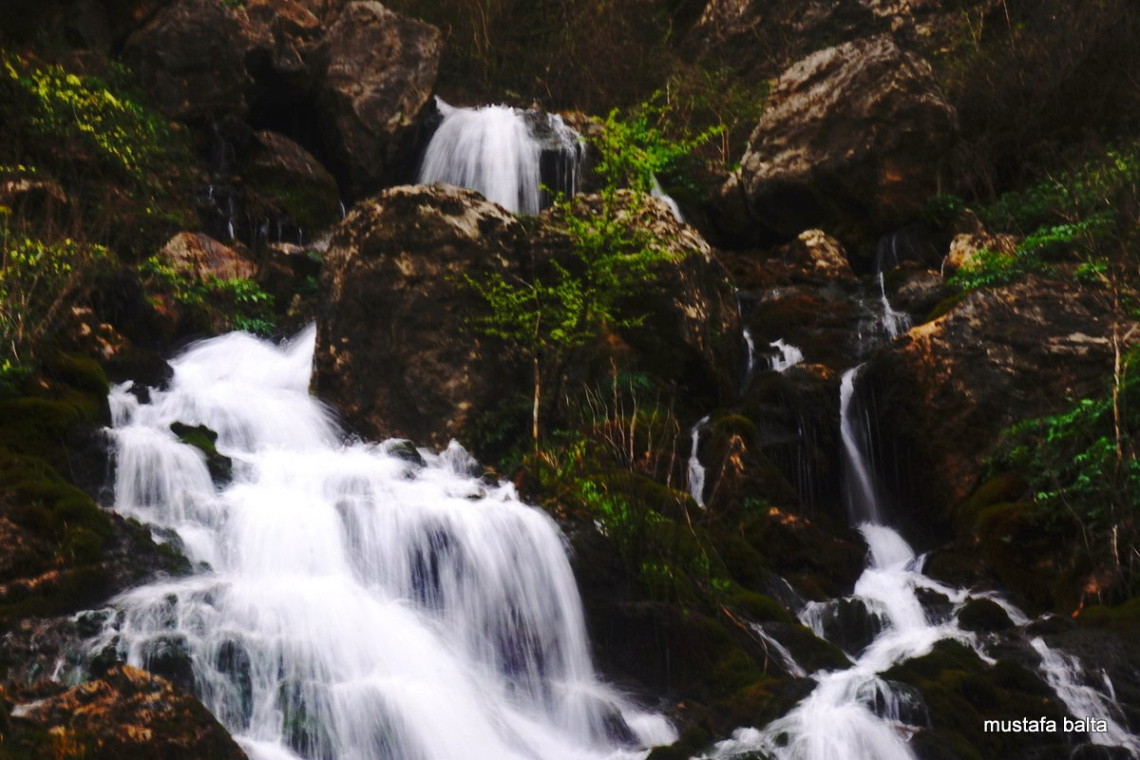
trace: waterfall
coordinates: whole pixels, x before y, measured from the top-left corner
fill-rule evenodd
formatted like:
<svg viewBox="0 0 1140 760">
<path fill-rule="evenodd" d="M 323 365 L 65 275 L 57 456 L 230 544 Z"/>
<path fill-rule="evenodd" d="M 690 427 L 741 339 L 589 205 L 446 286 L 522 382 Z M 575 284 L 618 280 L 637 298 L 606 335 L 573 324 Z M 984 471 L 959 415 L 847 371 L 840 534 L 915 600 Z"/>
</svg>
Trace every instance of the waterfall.
<svg viewBox="0 0 1140 760">
<path fill-rule="evenodd" d="M 639 711 L 594 676 L 580 602 L 562 536 L 549 516 L 520 502 L 511 484 L 487 484 L 470 456 L 455 444 L 440 454 L 414 450 L 405 442 L 345 444 L 331 413 L 307 394 L 316 331 L 312 327 L 282 348 L 240 333 L 197 344 L 175 360 L 172 385 L 143 405 L 122 385 L 111 393 L 116 466 L 115 510 L 177 536 L 196 571 L 186 578 L 165 580 L 122 594 L 94 650 L 111 647 L 140 668 L 183 656 L 201 699 L 255 760 L 381 758 L 426 760 L 643 757 L 645 747 L 676 739 L 664 718 Z M 206 426 L 218 433 L 217 449 L 234 463 L 231 483 L 213 483 L 200 451 L 180 442 L 169 428 L 173 422 Z"/>
<path fill-rule="evenodd" d="M 787 343 L 782 339 L 778 339 L 768 345 L 776 351 L 769 361 L 771 369 L 782 373 L 791 367 L 804 361 L 805 358 L 803 352 L 797 347 Z"/>
<path fill-rule="evenodd" d="M 880 500 L 869 461 L 870 437 L 869 431 L 870 420 L 860 413 L 862 405 L 856 402 L 855 381 L 863 365 L 844 371 L 841 378 L 840 397 L 840 430 L 842 443 L 841 458 L 844 475 L 843 499 L 853 525 L 866 522 L 881 523 Z"/>
<path fill-rule="evenodd" d="M 861 420 L 854 386 L 860 367 L 845 371 L 841 381 L 841 431 L 844 465 L 844 483 L 850 517 L 868 545 L 868 563 L 847 602 L 860 601 L 874 618 L 878 631 L 846 670 L 816 672 L 810 676 L 817 683 L 812 692 L 785 715 L 760 728 L 742 728 L 714 747 L 713 759 L 765 757 L 780 760 L 915 760 L 907 738 L 927 725 L 924 705 L 907 688 L 884 680 L 880 675 L 895 665 L 929 653 L 937 642 L 951 638 L 973 649 L 989 663 L 981 638 L 959 627 L 956 615 L 971 598 L 985 598 L 999 604 L 1018 627 L 1031 622 L 1021 611 L 995 594 L 952 588 L 922 574 L 922 560 L 900 534 L 882 522 L 872 466 L 867 457 L 867 420 Z M 1111 682 L 1103 692 L 1080 683 L 1081 663 L 1050 649 L 1038 638 L 1030 643 L 1042 659 L 1042 674 L 1075 717 L 1103 720 L 1108 730 L 1091 735 L 1093 743 L 1123 748 L 1134 757 L 1140 757 L 1140 740 L 1121 726 L 1122 713 L 1112 697 Z M 827 637 L 824 622 L 834 611 L 834 602 L 806 604 L 799 619 L 819 636 Z M 918 596 L 920 589 L 942 594 L 953 604 L 950 616 L 928 616 Z"/>
<path fill-rule="evenodd" d="M 652 177 L 652 185 L 650 191 L 651 197 L 661 200 L 668 206 L 674 217 L 679 223 L 685 221 L 679 206 L 675 200 L 664 191 L 655 174 Z"/>
<path fill-rule="evenodd" d="M 709 422 L 710 418 L 707 414 L 695 423 L 690 432 L 691 442 L 691 449 L 687 465 L 690 494 L 699 507 L 703 508 L 705 504 L 703 494 L 705 484 L 706 470 L 700 462 L 698 454 L 701 428 Z"/>
<path fill-rule="evenodd" d="M 909 330 L 911 321 L 909 315 L 903 312 L 894 311 L 890 303 L 886 291 L 884 273 L 880 271 L 877 276 L 880 292 L 881 328 L 888 338 L 893 338 Z"/>
<path fill-rule="evenodd" d="M 475 190 L 513 213 L 536 215 L 544 204 L 543 186 L 569 196 L 577 192 L 584 146 L 578 134 L 568 127 L 559 116 L 501 106 L 488 106 L 476 109 L 451 107 L 437 98 L 437 105 L 443 118 L 427 147 L 421 163 L 417 181 L 422 184 L 445 183 Z"/>
</svg>

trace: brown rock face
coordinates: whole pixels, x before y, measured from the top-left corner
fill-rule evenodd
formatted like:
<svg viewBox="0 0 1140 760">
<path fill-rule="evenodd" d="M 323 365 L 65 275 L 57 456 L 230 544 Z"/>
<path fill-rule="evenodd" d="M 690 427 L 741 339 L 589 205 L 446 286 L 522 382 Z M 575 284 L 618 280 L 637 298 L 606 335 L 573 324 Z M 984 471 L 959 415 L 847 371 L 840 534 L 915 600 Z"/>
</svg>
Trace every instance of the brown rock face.
<svg viewBox="0 0 1140 760">
<path fill-rule="evenodd" d="M 511 382 L 499 358 L 462 326 L 482 309 L 481 299 L 466 283 L 466 277 L 478 278 L 505 270 L 525 235 L 520 223 L 507 212 L 473 192 L 446 186 L 392 188 L 355 207 L 333 237 L 323 267 L 313 391 L 339 408 L 352 428 L 372 437 L 404 436 L 420 443 L 446 444 L 468 419 L 473 409 L 483 408 L 518 384 Z"/>
<path fill-rule="evenodd" d="M 471 191 L 440 185 L 428 187 L 397 187 L 357 206 L 333 236 L 323 270 L 313 391 L 340 410 L 351 428 L 371 438 L 398 436 L 438 446 L 463 435 L 466 424 L 510 397 L 529 401 L 531 367 L 502 342 L 481 336 L 470 326 L 487 308 L 483 298 L 468 283 L 468 276 L 477 281 L 551 261 L 570 267 L 570 241 L 553 214 L 544 215 L 530 236 L 515 217 Z M 716 367 L 739 365 L 739 329 L 731 285 L 704 242 L 694 231 L 675 222 L 666 206 L 651 201 L 630 223 L 650 228 L 687 256 L 655 273 L 635 306 L 653 329 L 632 328 L 605 338 L 603 346 L 585 347 L 568 362 L 566 383 L 580 383 L 608 350 L 632 356 L 640 368 L 682 386 L 703 387 L 706 396 L 716 394 Z M 735 391 L 736 374 L 725 371 L 724 386 Z M 587 196 L 579 201 L 587 208 L 598 200 Z"/>
<path fill-rule="evenodd" d="M 385 176 L 414 148 L 413 131 L 418 115 L 431 96 L 442 50 L 442 35 L 437 29 L 425 23 L 398 15 L 377 2 L 354 2 L 347 5 L 327 31 L 319 52 L 324 74 L 318 86 L 318 103 L 323 113 L 321 127 L 329 144 L 338 152 L 338 160 L 348 167 L 354 192 L 373 190 L 380 186 Z"/>
<path fill-rule="evenodd" d="M 204 280 L 212 276 L 223 279 L 244 278 L 253 278 L 257 272 L 256 264 L 244 255 L 202 233 L 183 232 L 174 236 L 159 252 L 159 256 L 174 267 Z"/>
<path fill-rule="evenodd" d="M 243 175 L 254 191 L 265 198 L 264 212 L 267 217 L 279 219 L 286 218 L 302 229 L 310 231 L 326 227 L 339 219 L 339 191 L 334 177 L 307 151 L 289 138 L 271 131 L 259 131 L 254 136 L 254 143 L 244 156 Z"/>
<path fill-rule="evenodd" d="M 941 95 L 929 65 L 913 54 L 900 50 L 887 35 L 821 50 L 791 67 L 778 79 L 765 114 L 751 137 L 751 148 L 743 158 L 739 183 L 758 239 L 765 231 L 790 238 L 811 227 L 822 227 L 834 233 L 866 236 L 889 229 L 916 213 L 935 190 L 939 160 L 956 134 L 956 113 Z"/>
<path fill-rule="evenodd" d="M 211 121 L 228 117 L 241 117 L 247 111 L 243 92 L 250 83 L 243 58 L 244 40 L 238 18 L 218 0 L 178 0 L 161 10 L 144 26 L 128 38 L 123 49 L 123 60 L 134 70 L 160 110 L 170 118 L 191 121 Z"/>
<path fill-rule="evenodd" d="M 974 291 L 942 318 L 915 328 L 872 360 L 865 381 L 877 391 L 881 423 L 900 452 L 909 452 L 914 461 L 909 469 L 923 481 L 915 490 L 912 507 L 924 504 L 934 519 L 946 518 L 949 508 L 966 496 L 985 473 L 985 461 L 1005 428 L 1019 420 L 1056 413 L 1067 407 L 1072 399 L 1100 392 L 1112 361 L 1106 306 L 1090 294 L 1059 281 L 1035 277 L 1000 289 Z"/>
<path fill-rule="evenodd" d="M 109 671 L 103 678 L 80 685 L 60 694 L 27 705 L 18 705 L 13 711 L 12 722 L 16 730 L 14 748 L 48 751 L 54 748 L 53 756 L 82 757 L 92 760 L 109 760 L 128 757 L 140 760 L 196 760 L 203 758 L 222 760 L 244 760 L 246 756 L 217 720 L 194 698 L 178 690 L 166 680 L 129 666 L 120 666 Z"/>
</svg>

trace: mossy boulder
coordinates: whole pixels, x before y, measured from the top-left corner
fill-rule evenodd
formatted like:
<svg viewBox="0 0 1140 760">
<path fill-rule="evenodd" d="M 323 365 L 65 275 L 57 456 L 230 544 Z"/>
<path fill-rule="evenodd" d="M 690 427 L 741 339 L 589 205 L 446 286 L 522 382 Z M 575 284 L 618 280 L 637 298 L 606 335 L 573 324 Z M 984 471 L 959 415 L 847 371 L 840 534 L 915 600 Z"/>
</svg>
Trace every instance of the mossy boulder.
<svg viewBox="0 0 1140 760">
<path fill-rule="evenodd" d="M 232 479 L 233 471 L 233 464 L 230 458 L 218 452 L 216 445 L 218 434 L 204 425 L 192 426 L 176 421 L 170 425 L 170 430 L 183 443 L 194 447 L 202 453 L 211 476 L 217 484 L 226 484 Z"/>
<path fill-rule="evenodd" d="M 837 536 L 822 530 L 806 517 L 774 507 L 761 514 L 746 521 L 741 528 L 746 540 L 764 558 L 771 569 L 789 580 L 807 595 L 817 599 L 832 598 L 850 593 L 864 568 L 865 549 L 856 534 Z"/>
<path fill-rule="evenodd" d="M 899 664 L 882 674 L 883 678 L 916 687 L 922 695 L 929 713 L 931 724 L 930 732 L 939 737 L 949 746 L 960 748 L 959 757 L 1001 757 L 1024 756 L 1028 749 L 1047 753 L 1066 740 L 1061 733 L 1006 733 L 984 732 L 984 720 L 1019 720 L 1042 717 L 1054 720 L 1059 727 L 1066 712 L 1051 690 L 1036 674 L 1013 662 L 1004 661 L 992 666 L 982 661 L 974 651 L 955 641 L 945 640 L 936 644 L 928 654 Z M 920 741 L 921 746 L 931 746 L 933 736 Z"/>
<path fill-rule="evenodd" d="M 1014 625 L 1005 610 L 995 602 L 989 599 L 981 598 L 971 598 L 958 613 L 957 619 L 959 626 L 965 630 L 976 632 L 992 633 L 1009 629 Z"/>
</svg>

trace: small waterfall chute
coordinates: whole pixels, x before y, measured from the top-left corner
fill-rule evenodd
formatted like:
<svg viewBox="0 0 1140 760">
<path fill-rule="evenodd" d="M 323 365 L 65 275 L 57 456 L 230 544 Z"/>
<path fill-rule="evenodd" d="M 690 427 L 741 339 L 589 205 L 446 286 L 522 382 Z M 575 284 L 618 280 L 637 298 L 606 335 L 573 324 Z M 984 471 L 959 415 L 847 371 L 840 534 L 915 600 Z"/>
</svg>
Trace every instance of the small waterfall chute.
<svg viewBox="0 0 1140 760">
<path fill-rule="evenodd" d="M 544 204 L 544 186 L 553 192 L 571 196 L 577 192 L 585 148 L 580 136 L 558 116 L 497 105 L 474 108 L 451 107 L 437 98 L 437 106 L 442 118 L 423 155 L 417 181 L 422 184 L 444 183 L 472 189 L 512 212 L 533 215 L 538 214 Z"/>
</svg>

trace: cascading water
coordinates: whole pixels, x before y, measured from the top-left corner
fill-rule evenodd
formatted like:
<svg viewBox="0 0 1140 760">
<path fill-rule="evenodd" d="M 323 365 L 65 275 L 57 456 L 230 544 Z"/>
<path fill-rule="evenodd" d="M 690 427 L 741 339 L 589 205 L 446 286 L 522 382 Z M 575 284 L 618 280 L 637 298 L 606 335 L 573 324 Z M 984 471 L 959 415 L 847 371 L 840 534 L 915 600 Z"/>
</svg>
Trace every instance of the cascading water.
<svg viewBox="0 0 1140 760">
<path fill-rule="evenodd" d="M 768 345 L 777 352 L 770 358 L 769 363 L 771 369 L 778 372 L 783 372 L 795 365 L 804 361 L 805 357 L 801 350 L 797 347 L 787 343 L 782 339 L 778 339 Z"/>
<path fill-rule="evenodd" d="M 542 209 L 544 196 L 543 186 L 570 196 L 577 192 L 584 147 L 579 135 L 567 126 L 559 116 L 501 106 L 490 106 L 474 109 L 452 107 L 437 99 L 437 106 L 443 118 L 427 147 L 421 163 L 417 181 L 422 184 L 447 183 L 475 190 L 512 212 L 534 215 Z"/>
<path fill-rule="evenodd" d="M 982 658 L 992 663 L 977 635 L 958 627 L 957 614 L 971 598 L 986 598 L 1000 605 L 1016 625 L 1024 626 L 1031 622 L 1021 611 L 994 594 L 970 592 L 944 585 L 922 574 L 922 560 L 895 530 L 881 523 L 878 508 L 880 500 L 866 455 L 865 439 L 856 432 L 854 405 L 858 367 L 844 373 L 841 383 L 841 417 L 845 490 L 854 495 L 848 502 L 849 515 L 869 546 L 868 565 L 847 602 L 857 601 L 867 608 L 879 628 L 846 670 L 817 672 L 811 676 L 818 683 L 810 695 L 785 715 L 762 728 L 739 728 L 730 739 L 717 744 L 712 758 L 756 757 L 784 760 L 913 760 L 908 738 L 928 722 L 920 699 L 880 676 L 895 664 L 927 654 L 939 640 L 953 639 L 975 649 Z M 1120 725 L 1120 709 L 1111 698 L 1111 683 L 1106 694 L 1079 683 L 1080 663 L 1048 648 L 1039 638 L 1030 643 L 1042 658 L 1042 674 L 1074 716 L 1104 719 L 1108 729 L 1092 736 L 1093 743 L 1122 747 L 1134 757 L 1140 757 L 1140 740 Z M 830 604 L 807 604 L 800 613 L 801 621 L 823 636 Z M 946 596 L 952 606 L 949 616 L 929 616 L 918 598 L 920 589 Z"/>
<path fill-rule="evenodd" d="M 691 442 L 691 449 L 687 464 L 687 468 L 690 494 L 699 507 L 705 507 L 703 492 L 705 486 L 706 470 L 699 460 L 700 431 L 709 421 L 710 417 L 706 415 L 696 422 L 690 432 Z"/>
<path fill-rule="evenodd" d="M 659 199 L 668 206 L 675 219 L 679 222 L 685 221 L 679 206 L 675 200 L 664 191 L 655 175 L 652 178 L 652 185 L 650 191 L 651 197 Z"/>
<path fill-rule="evenodd" d="M 174 361 L 172 386 L 142 405 L 125 385 L 112 391 L 117 511 L 178 535 L 196 570 L 190 577 L 157 583 L 124 594 L 94 649 L 116 648 L 132 664 L 145 667 L 161 652 L 181 651 L 189 661 L 199 696 L 255 759 L 414 758 L 418 760 L 634 757 L 638 747 L 671 742 L 675 735 L 662 717 L 640 712 L 596 679 L 592 669 L 578 595 L 562 538 L 550 517 L 519 502 L 512 487 L 478 479 L 471 458 L 455 444 L 441 454 L 417 453 L 401 442 L 344 444 L 328 410 L 307 395 L 315 332 L 312 328 L 282 349 L 240 333 L 199 344 Z M 233 461 L 232 483 L 216 487 L 198 450 L 180 442 L 169 429 L 177 421 L 217 431 L 217 449 Z"/>
<path fill-rule="evenodd" d="M 908 314 L 894 310 L 889 301 L 886 291 L 884 273 L 880 271 L 878 275 L 878 281 L 880 292 L 881 328 L 888 338 L 894 338 L 910 329 L 911 320 Z"/>
<path fill-rule="evenodd" d="M 843 499 L 852 525 L 864 522 L 880 523 L 882 516 L 880 512 L 880 499 L 873 479 L 874 475 L 867 454 L 869 450 L 869 420 L 859 413 L 861 405 L 856 403 L 855 392 L 855 381 L 863 364 L 845 371 L 841 378 L 840 395 L 840 430 L 842 442 L 841 459 L 844 470 L 844 480 Z"/>
</svg>

